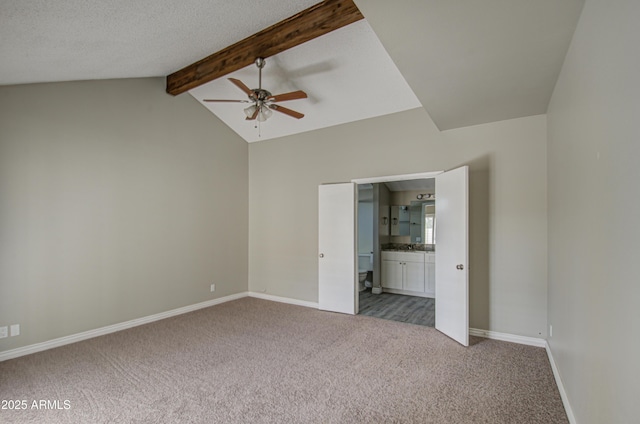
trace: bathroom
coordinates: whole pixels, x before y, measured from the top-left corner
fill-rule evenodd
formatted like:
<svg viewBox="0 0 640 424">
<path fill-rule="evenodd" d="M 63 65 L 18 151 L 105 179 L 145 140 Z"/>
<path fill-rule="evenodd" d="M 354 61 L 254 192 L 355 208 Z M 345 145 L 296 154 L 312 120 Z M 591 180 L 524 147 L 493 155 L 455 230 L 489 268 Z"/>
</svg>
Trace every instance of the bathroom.
<svg viewBox="0 0 640 424">
<path fill-rule="evenodd" d="M 385 319 L 389 319 L 421 325 L 434 326 L 435 316 L 435 243 L 436 233 L 435 210 L 435 179 L 423 179 L 358 185 L 358 231 L 359 313 Z"/>
</svg>

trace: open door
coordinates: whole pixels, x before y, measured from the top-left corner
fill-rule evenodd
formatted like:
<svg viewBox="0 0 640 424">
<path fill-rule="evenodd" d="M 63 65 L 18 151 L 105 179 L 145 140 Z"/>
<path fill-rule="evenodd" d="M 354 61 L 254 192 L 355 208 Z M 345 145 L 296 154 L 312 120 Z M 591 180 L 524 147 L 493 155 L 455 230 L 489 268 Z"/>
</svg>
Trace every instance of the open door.
<svg viewBox="0 0 640 424">
<path fill-rule="evenodd" d="M 357 295 L 356 242 L 357 238 L 356 229 L 356 183 L 342 183 L 319 186 L 319 279 L 318 283 L 319 289 L 318 301 L 319 309 L 329 311 L 351 314 L 357 314 Z"/>
<path fill-rule="evenodd" d="M 465 346 L 469 344 L 468 247 L 468 167 L 464 166 L 436 176 L 436 224 L 437 228 L 436 237 L 437 241 L 436 258 L 436 305 L 435 328 Z"/>
</svg>

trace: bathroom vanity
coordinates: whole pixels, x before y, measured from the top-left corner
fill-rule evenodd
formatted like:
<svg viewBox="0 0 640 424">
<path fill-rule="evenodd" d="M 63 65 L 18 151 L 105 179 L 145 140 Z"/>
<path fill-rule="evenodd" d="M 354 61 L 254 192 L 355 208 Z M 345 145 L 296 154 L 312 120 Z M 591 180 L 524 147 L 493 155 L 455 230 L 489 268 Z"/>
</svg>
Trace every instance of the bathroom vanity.
<svg viewBox="0 0 640 424">
<path fill-rule="evenodd" d="M 435 298 L 435 252 L 415 251 L 397 251 L 383 250 L 381 253 L 381 283 L 383 288 L 386 292 L 424 297 Z"/>
</svg>

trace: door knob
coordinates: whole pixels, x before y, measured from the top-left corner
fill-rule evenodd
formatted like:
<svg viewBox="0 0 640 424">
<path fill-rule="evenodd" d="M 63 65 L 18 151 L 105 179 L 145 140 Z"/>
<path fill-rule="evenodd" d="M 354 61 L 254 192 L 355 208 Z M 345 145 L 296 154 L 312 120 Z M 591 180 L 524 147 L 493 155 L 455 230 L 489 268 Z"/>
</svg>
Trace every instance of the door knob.
<svg viewBox="0 0 640 424">
<path fill-rule="evenodd" d="M 461 270 L 465 269 L 463 268 L 465 267 L 461 264 L 458 264 L 456 267 L 456 269 Z"/>
<path fill-rule="evenodd" d="M 323 258 L 324 256 L 323 252 L 322 254 L 321 252 L 319 255 L 320 258 Z"/>
</svg>

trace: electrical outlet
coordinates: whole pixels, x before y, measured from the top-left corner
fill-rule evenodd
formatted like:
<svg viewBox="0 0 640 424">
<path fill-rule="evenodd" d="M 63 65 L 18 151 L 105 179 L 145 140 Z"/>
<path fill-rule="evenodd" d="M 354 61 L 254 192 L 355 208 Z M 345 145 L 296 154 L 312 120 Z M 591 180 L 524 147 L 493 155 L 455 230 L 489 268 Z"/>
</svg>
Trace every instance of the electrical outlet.
<svg viewBox="0 0 640 424">
<path fill-rule="evenodd" d="M 10 325 L 10 336 L 16 336 L 20 335 L 20 324 Z"/>
<path fill-rule="evenodd" d="M 215 290 L 215 284 L 211 284 L 210 289 L 211 292 L 214 292 Z"/>
<path fill-rule="evenodd" d="M 8 327 L 6 326 L 1 326 L 0 329 L 0 338 L 4 338 L 8 337 Z"/>
</svg>

